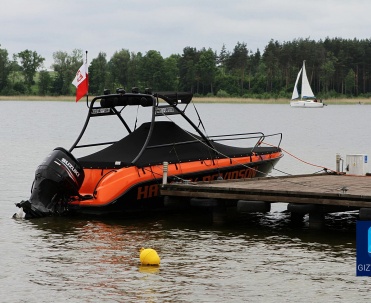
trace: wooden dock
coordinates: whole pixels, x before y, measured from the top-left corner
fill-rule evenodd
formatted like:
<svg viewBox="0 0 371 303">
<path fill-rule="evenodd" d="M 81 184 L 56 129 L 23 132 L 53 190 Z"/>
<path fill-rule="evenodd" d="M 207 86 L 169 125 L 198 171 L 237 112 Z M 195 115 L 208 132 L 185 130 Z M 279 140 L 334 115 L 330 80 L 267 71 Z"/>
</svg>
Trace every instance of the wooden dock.
<svg viewBox="0 0 371 303">
<path fill-rule="evenodd" d="M 271 177 L 247 179 L 213 181 L 209 182 L 183 183 L 174 183 L 162 185 L 161 191 L 161 195 L 172 197 L 184 197 L 193 198 L 214 199 L 214 204 L 209 205 L 233 205 L 227 201 L 237 201 L 236 206 L 243 210 L 259 210 L 256 206 L 260 203 L 264 206 L 271 203 L 288 203 L 288 210 L 293 214 L 298 214 L 302 215 L 309 213 L 314 218 L 321 217 L 324 213 L 337 212 L 351 210 L 360 210 L 360 217 L 362 212 L 363 219 L 367 219 L 371 220 L 371 177 L 339 174 L 313 174 L 311 175 L 301 175 L 278 177 Z"/>
</svg>

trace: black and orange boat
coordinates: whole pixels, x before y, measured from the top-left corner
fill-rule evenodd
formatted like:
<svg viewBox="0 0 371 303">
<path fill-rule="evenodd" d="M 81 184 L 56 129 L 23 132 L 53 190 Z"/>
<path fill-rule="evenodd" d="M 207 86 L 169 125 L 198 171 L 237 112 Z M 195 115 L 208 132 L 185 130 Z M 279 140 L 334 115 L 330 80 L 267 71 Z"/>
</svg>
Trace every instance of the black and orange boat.
<svg viewBox="0 0 371 303">
<path fill-rule="evenodd" d="M 94 214 L 101 215 L 128 214 L 139 211 L 151 211 L 165 208 L 163 199 L 159 193 L 159 185 L 163 183 L 164 166 L 167 167 L 168 182 L 197 181 L 259 177 L 266 176 L 283 155 L 279 147 L 283 134 L 265 135 L 261 133 L 244 133 L 214 136 L 207 136 L 195 105 L 194 108 L 198 122 L 197 126 L 185 113 L 194 96 L 190 93 L 152 93 L 148 91 L 140 94 L 135 88 L 130 94 L 119 88 L 114 95 L 106 91 L 105 94 L 94 98 L 88 105 L 88 114 L 82 130 L 76 141 L 69 150 L 59 147 L 54 149 L 37 168 L 29 200 L 22 201 L 16 205 L 23 209 L 26 218 L 30 218 L 66 214 Z M 115 118 L 127 134 L 116 141 L 82 144 L 86 131 L 92 120 L 104 117 Z M 127 121 L 133 118 L 133 109 L 125 119 L 124 111 L 134 107 L 135 111 L 149 111 L 151 119 L 136 128 L 137 120 L 131 128 Z M 246 140 L 253 140 L 252 147 L 232 146 L 225 144 L 236 140 L 246 145 Z M 267 146 L 261 143 L 268 137 L 274 138 L 279 142 L 274 146 Z M 173 120 L 180 118 L 194 130 L 188 131 Z M 77 157 L 76 153 L 94 148 L 93 152 Z M 123 132 L 115 127 L 111 129 L 117 135 Z"/>
</svg>

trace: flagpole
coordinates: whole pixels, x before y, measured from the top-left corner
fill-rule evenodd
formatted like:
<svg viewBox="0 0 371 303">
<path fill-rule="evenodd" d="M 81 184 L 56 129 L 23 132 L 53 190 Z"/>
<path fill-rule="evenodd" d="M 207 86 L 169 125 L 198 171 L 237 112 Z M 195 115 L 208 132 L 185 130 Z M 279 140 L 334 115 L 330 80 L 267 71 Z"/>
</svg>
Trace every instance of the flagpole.
<svg viewBox="0 0 371 303">
<path fill-rule="evenodd" d="M 88 93 L 89 87 L 89 81 L 87 82 L 87 86 L 86 101 L 87 106 L 89 109 L 88 99 L 89 91 Z M 86 55 L 85 62 L 87 68 L 87 56 L 88 52 L 86 49 Z M 88 77 L 88 74 L 87 75 Z"/>
</svg>

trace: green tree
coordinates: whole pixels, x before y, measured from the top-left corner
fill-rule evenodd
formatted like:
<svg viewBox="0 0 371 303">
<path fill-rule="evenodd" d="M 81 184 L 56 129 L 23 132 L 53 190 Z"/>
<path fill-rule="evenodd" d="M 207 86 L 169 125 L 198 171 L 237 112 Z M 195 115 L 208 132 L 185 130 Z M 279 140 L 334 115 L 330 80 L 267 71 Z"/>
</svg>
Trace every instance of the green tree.
<svg viewBox="0 0 371 303">
<path fill-rule="evenodd" d="M 23 77 L 21 73 L 21 68 L 18 63 L 14 54 L 13 56 L 13 60 L 9 62 L 8 66 L 7 71 L 8 76 L 7 77 L 6 86 L 2 91 L 3 94 L 8 95 L 19 95 L 27 93 L 27 88 L 23 79 Z"/>
<path fill-rule="evenodd" d="M 263 60 L 261 60 L 257 68 L 256 73 L 253 80 L 251 84 L 252 90 L 254 93 L 258 94 L 262 94 L 267 91 L 266 90 L 267 77 L 266 66 Z"/>
<path fill-rule="evenodd" d="M 38 90 L 38 94 L 44 96 L 50 94 L 50 90 L 52 83 L 52 78 L 49 71 L 43 70 L 39 72 Z"/>
<path fill-rule="evenodd" d="M 267 92 L 271 92 L 276 91 L 278 87 L 280 83 L 280 73 L 281 67 L 279 62 L 281 46 L 278 41 L 275 41 L 271 40 L 267 46 L 266 46 L 263 58 L 266 67 L 267 77 L 266 90 Z"/>
<path fill-rule="evenodd" d="M 194 94 L 195 90 L 194 88 L 195 86 L 195 81 L 197 81 L 196 76 L 197 76 L 196 71 L 196 65 L 198 61 L 199 54 L 196 48 L 188 47 L 183 49 L 183 53 L 179 61 L 179 74 L 181 86 L 181 90 L 193 92 Z"/>
<path fill-rule="evenodd" d="M 355 82 L 355 71 L 354 73 L 353 69 L 350 69 L 345 78 L 345 92 L 348 94 L 352 94 L 354 92 Z"/>
<path fill-rule="evenodd" d="M 56 73 L 54 80 L 53 86 L 53 90 L 55 95 L 71 95 L 72 82 L 75 77 L 76 73 L 81 66 L 83 62 L 83 51 L 79 49 L 74 49 L 71 54 L 66 53 L 68 52 L 58 51 L 53 53 L 53 57 L 54 61 L 52 67 Z"/>
<path fill-rule="evenodd" d="M 251 91 L 252 91 L 252 83 L 254 80 L 257 74 L 257 72 L 259 68 L 260 62 L 262 61 L 262 57 L 260 52 L 259 49 L 258 49 L 255 54 L 251 54 L 250 58 L 249 56 L 248 75 L 248 90 Z"/>
<path fill-rule="evenodd" d="M 89 92 L 93 94 L 98 95 L 103 94 L 104 89 L 107 88 L 107 76 L 108 74 L 107 69 L 107 65 L 106 54 L 102 52 L 100 52 L 97 57 L 92 60 L 90 65 L 89 68 Z"/>
<path fill-rule="evenodd" d="M 202 92 L 203 94 L 208 93 L 214 94 L 213 88 L 213 84 L 215 79 L 216 71 L 216 57 L 214 52 L 209 48 L 207 51 L 204 47 L 200 52 L 199 60 L 198 61 L 196 65 L 197 74 L 198 74 L 200 81 L 202 84 L 203 88 Z M 198 88 L 197 91 L 198 93 Z"/>
<path fill-rule="evenodd" d="M 139 72 L 141 82 L 146 88 L 151 88 L 155 91 L 159 91 L 161 87 L 162 77 L 164 70 L 164 60 L 159 51 L 151 50 L 146 53 L 146 54 L 142 59 L 140 63 L 140 74 Z"/>
<path fill-rule="evenodd" d="M 180 55 L 172 55 L 169 57 L 164 59 L 164 66 L 163 71 L 161 77 L 161 86 L 159 90 L 164 91 L 178 91 L 179 89 L 179 75 L 178 64 L 180 57 Z"/>
<path fill-rule="evenodd" d="M 328 92 L 333 81 L 333 77 L 335 73 L 336 69 L 335 68 L 335 64 L 337 60 L 333 53 L 328 51 L 325 62 L 321 65 L 321 77 L 322 81 L 324 84 L 325 92 Z"/>
<path fill-rule="evenodd" d="M 224 68 L 228 59 L 230 55 L 226 48 L 225 44 L 223 44 L 222 48 L 218 56 L 216 56 L 216 64 L 221 67 Z"/>
<path fill-rule="evenodd" d="M 37 52 L 26 49 L 25 51 L 19 52 L 16 56 L 20 61 L 21 71 L 24 77 L 24 80 L 28 90 L 29 91 L 31 90 L 31 86 L 35 83 L 34 79 L 36 72 L 42 65 L 45 60 L 46 59 L 37 54 Z"/>
<path fill-rule="evenodd" d="M 141 52 L 136 53 L 132 52 L 131 51 L 131 56 L 130 61 L 128 67 L 128 90 L 132 88 L 133 87 L 142 87 L 139 76 L 140 72 L 140 67 L 141 61 L 143 57 Z"/>
<path fill-rule="evenodd" d="M 4 91 L 5 87 L 6 89 L 8 85 L 8 78 L 10 71 L 10 64 L 11 64 L 8 57 L 8 51 L 5 49 L 0 48 L 0 92 Z"/>
<path fill-rule="evenodd" d="M 240 91 L 240 95 L 243 95 L 244 91 L 244 87 L 245 75 L 246 70 L 248 61 L 248 51 L 246 43 L 242 43 L 238 42 L 235 47 L 233 51 L 229 57 L 227 64 L 228 68 L 237 78 L 238 84 L 239 82 Z"/>
<path fill-rule="evenodd" d="M 129 50 L 123 49 L 121 51 L 115 52 L 109 61 L 108 66 L 110 89 L 113 90 L 120 87 L 128 89 L 128 85 L 129 81 L 128 77 L 130 58 L 130 54 Z"/>
</svg>

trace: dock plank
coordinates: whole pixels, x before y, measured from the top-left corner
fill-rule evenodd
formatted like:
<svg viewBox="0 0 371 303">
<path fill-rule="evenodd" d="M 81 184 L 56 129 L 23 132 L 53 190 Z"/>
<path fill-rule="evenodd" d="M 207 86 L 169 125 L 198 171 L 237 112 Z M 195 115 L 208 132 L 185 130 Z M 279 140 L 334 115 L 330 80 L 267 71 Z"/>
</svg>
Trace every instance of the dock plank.
<svg viewBox="0 0 371 303">
<path fill-rule="evenodd" d="M 292 203 L 317 204 L 344 206 L 350 207 L 371 208 L 371 176 L 363 176 L 328 174 L 317 174 L 315 175 L 302 175 L 279 177 L 271 177 L 247 179 L 229 180 L 190 183 L 186 184 L 175 183 L 163 185 L 160 191 L 162 195 L 169 196 L 174 196 L 223 199 L 233 199 L 257 201 Z"/>
</svg>

